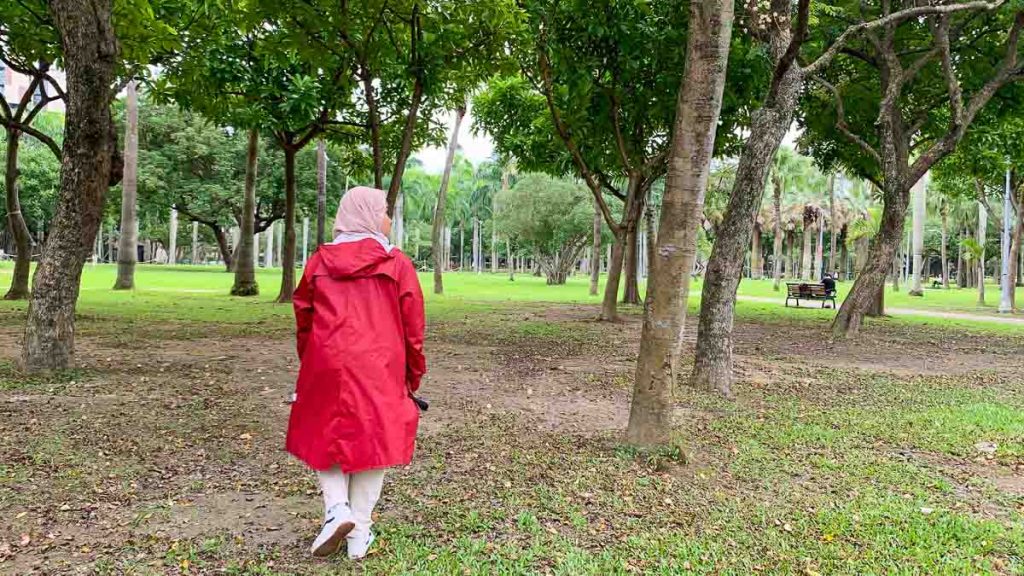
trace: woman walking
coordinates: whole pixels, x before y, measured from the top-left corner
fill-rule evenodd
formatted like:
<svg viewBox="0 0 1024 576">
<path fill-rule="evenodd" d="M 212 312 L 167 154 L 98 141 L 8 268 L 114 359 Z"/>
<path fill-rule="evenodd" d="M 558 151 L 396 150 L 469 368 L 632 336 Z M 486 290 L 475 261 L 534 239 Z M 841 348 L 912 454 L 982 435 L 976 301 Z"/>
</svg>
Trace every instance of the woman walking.
<svg viewBox="0 0 1024 576">
<path fill-rule="evenodd" d="M 297 346 L 301 365 L 286 440 L 287 450 L 317 472 L 324 499 L 324 526 L 310 548 L 315 556 L 328 556 L 337 552 L 345 541 L 350 559 L 364 558 L 373 540 L 371 515 L 381 492 L 385 468 L 410 464 L 420 414 L 412 397 L 426 368 L 422 350 L 424 327 L 423 297 L 413 263 L 399 250 L 391 246 L 387 238 L 392 224 L 386 213 L 386 194 L 380 190 L 358 186 L 345 193 L 336 215 L 334 242 L 321 246 L 309 261 L 293 297 L 297 328 Z"/>
</svg>

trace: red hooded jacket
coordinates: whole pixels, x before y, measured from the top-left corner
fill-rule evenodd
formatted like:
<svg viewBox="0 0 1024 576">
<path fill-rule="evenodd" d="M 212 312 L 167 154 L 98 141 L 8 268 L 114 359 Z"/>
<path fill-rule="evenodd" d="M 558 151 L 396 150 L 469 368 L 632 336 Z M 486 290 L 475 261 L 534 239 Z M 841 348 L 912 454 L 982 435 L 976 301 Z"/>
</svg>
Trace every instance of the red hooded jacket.
<svg viewBox="0 0 1024 576">
<path fill-rule="evenodd" d="M 344 473 L 408 464 L 413 456 L 419 413 L 408 393 L 417 389 L 426 366 L 422 349 L 425 324 L 422 293 L 413 263 L 398 249 L 387 250 L 374 239 L 321 246 L 308 262 L 293 298 L 297 327 L 297 346 L 301 364 L 296 388 L 297 398 L 292 406 L 286 442 L 287 450 L 315 470 L 325 470 L 337 465 Z"/>
</svg>

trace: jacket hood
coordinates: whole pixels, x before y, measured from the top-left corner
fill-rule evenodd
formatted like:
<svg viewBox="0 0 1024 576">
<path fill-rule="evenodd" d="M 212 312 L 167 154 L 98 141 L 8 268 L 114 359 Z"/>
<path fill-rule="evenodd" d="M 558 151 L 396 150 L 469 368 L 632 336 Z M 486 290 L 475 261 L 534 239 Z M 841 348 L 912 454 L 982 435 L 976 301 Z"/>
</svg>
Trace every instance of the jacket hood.
<svg viewBox="0 0 1024 576">
<path fill-rule="evenodd" d="M 390 265 L 398 249 L 387 250 L 376 240 L 369 238 L 357 241 L 322 245 L 318 251 L 321 257 L 325 271 L 330 277 L 339 279 L 367 277 L 381 274 L 392 275 Z"/>
</svg>

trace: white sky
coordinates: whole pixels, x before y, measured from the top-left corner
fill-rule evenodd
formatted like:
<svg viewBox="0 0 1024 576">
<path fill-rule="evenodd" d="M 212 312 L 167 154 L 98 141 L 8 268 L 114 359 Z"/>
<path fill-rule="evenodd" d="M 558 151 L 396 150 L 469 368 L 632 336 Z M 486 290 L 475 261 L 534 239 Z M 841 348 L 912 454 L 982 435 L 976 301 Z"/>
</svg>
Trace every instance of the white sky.
<svg viewBox="0 0 1024 576">
<path fill-rule="evenodd" d="M 493 142 L 489 136 L 485 134 L 476 135 L 472 134 L 472 111 L 470 107 L 463 120 L 460 130 L 458 142 L 462 153 L 474 166 L 489 158 L 490 158 L 494 150 Z M 424 148 L 416 152 L 415 156 L 423 162 L 424 170 L 430 173 L 442 173 L 447 150 L 446 146 Z M 446 133 L 450 138 L 451 129 L 454 124 L 455 113 L 446 113 L 441 119 L 447 128 Z"/>
</svg>

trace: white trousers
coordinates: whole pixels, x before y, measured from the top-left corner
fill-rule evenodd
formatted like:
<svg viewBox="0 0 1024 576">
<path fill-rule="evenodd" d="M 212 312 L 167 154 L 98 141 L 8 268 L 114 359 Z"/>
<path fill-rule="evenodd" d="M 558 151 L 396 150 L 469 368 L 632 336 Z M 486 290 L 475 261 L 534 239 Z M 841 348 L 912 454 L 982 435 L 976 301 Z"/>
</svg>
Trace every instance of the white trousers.
<svg viewBox="0 0 1024 576">
<path fill-rule="evenodd" d="M 352 512 L 357 531 L 362 532 L 368 531 L 372 525 L 372 514 L 381 494 L 385 472 L 383 468 L 351 474 L 346 474 L 336 467 L 329 470 L 318 472 L 319 482 L 321 486 L 324 502 L 325 516 L 332 507 L 340 503 L 347 504 Z"/>
</svg>

